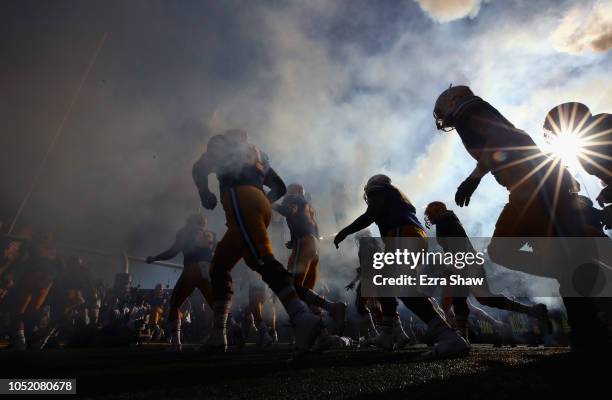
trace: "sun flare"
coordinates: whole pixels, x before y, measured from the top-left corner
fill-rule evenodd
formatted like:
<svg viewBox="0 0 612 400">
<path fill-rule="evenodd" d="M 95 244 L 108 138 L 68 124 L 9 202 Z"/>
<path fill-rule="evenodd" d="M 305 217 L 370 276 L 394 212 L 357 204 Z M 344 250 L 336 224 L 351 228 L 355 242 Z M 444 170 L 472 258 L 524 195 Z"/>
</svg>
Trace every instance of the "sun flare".
<svg viewBox="0 0 612 400">
<path fill-rule="evenodd" d="M 566 165 L 570 167 L 579 167 L 579 157 L 583 155 L 585 142 L 577 132 L 570 130 L 560 132 L 557 134 L 549 135 L 549 139 L 547 143 L 547 149 L 555 159 L 558 159 Z"/>
</svg>

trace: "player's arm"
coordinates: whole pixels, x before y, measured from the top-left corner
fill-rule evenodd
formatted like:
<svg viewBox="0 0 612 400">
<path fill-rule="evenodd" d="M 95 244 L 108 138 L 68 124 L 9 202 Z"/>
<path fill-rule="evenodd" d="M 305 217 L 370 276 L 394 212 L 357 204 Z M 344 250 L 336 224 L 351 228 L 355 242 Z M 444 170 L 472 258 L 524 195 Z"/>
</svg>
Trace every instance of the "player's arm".
<svg viewBox="0 0 612 400">
<path fill-rule="evenodd" d="M 266 194 L 270 202 L 273 203 L 285 195 L 287 191 L 286 186 L 284 182 L 276 172 L 273 168 L 269 168 L 265 176 L 264 185 L 270 188 L 270 191 Z"/>
<path fill-rule="evenodd" d="M 476 179 L 480 180 L 480 179 L 490 172 L 490 168 L 481 163 L 477 163 L 477 164 L 474 169 L 469 176 L 469 178 Z"/>
<path fill-rule="evenodd" d="M 192 173 L 193 180 L 198 190 L 201 201 L 203 207 L 210 210 L 214 209 L 217 203 L 216 197 L 210 190 L 208 186 L 208 176 L 214 172 L 212 163 L 205 153 L 193 166 Z"/>
<path fill-rule="evenodd" d="M 488 167 L 481 163 L 478 163 L 474 169 L 468 177 L 461 183 L 457 189 L 455 197 L 456 204 L 461 207 L 468 206 L 470 201 L 471 197 L 479 185 L 481 180 L 490 170 Z"/>
<path fill-rule="evenodd" d="M 273 209 L 284 217 L 289 217 L 296 213 L 297 211 L 297 205 L 289 201 L 288 201 L 286 197 L 281 204 L 273 204 L 272 207 Z"/>
<path fill-rule="evenodd" d="M 458 187 L 455 196 L 456 204 L 461 207 L 468 206 L 472 196 L 479 185 L 482 178 L 492 170 L 492 166 L 486 164 L 482 161 L 478 161 L 478 163 L 470 174 Z M 464 123 L 469 131 L 476 132 L 485 139 L 485 144 L 483 150 L 492 149 L 497 147 L 496 138 L 499 136 L 496 131 L 499 127 L 489 122 L 496 120 L 495 115 L 490 118 L 485 118 L 481 116 L 470 116 Z M 483 154 L 473 154 L 471 155 L 480 160 Z"/>
<path fill-rule="evenodd" d="M 212 236 L 212 240 L 210 244 L 210 247 L 213 252 L 214 252 L 218 243 L 216 234 L 214 232 L 210 231 L 208 232 L 210 232 Z"/>
<path fill-rule="evenodd" d="M 284 217 L 288 217 L 294 214 L 295 209 L 290 206 L 283 204 L 273 204 L 273 209 Z"/>
<path fill-rule="evenodd" d="M 344 228 L 335 236 L 334 241 L 335 246 L 338 248 L 339 244 L 348 236 L 364 229 L 371 225 L 374 221 L 374 214 L 369 206 L 367 211 L 352 222 L 351 224 Z"/>
<path fill-rule="evenodd" d="M 150 256 L 146 258 L 146 263 L 152 263 L 156 261 L 160 261 L 167 260 L 171 259 L 177 256 L 180 252 L 182 247 L 181 242 L 178 236 L 174 243 L 170 248 L 159 254 L 154 256 Z"/>
</svg>

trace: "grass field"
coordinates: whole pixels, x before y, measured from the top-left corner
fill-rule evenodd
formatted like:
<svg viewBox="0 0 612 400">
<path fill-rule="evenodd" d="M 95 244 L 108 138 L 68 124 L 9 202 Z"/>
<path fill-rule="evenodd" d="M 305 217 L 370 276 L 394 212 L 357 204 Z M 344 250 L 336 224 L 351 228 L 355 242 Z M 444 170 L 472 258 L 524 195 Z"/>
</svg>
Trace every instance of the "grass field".
<svg viewBox="0 0 612 400">
<path fill-rule="evenodd" d="M 591 393 L 607 389 L 608 381 L 600 379 L 601 364 L 593 362 L 590 358 L 573 354 L 564 348 L 532 348 L 524 347 L 496 349 L 489 346 L 475 346 L 469 356 L 460 359 L 425 361 L 420 359 L 424 349 L 419 348 L 390 353 L 367 349 L 344 350 L 310 355 L 299 363 L 289 364 L 290 346 L 279 345 L 264 351 L 248 346 L 240 352 L 231 352 L 225 355 L 205 356 L 188 347 L 182 354 L 167 353 L 162 345 L 141 348 L 65 349 L 20 353 L 0 351 L 3 377 L 22 378 L 77 378 L 77 398 L 112 399 L 219 399 L 223 398 L 272 399 L 290 398 L 294 399 L 397 398 L 497 399 L 544 396 L 548 399 L 587 384 Z"/>
</svg>

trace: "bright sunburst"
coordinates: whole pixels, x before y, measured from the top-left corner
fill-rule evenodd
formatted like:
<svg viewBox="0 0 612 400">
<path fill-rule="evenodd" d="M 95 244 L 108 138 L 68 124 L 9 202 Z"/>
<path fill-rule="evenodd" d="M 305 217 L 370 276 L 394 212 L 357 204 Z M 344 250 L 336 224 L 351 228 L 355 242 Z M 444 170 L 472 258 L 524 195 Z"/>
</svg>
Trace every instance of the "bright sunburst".
<svg viewBox="0 0 612 400">
<path fill-rule="evenodd" d="M 555 158 L 560 160 L 564 164 L 573 169 L 578 168 L 580 164 L 579 159 L 584 153 L 585 142 L 579 133 L 572 130 L 563 130 L 556 134 L 548 135 L 549 139 L 547 142 L 547 151 Z"/>
<path fill-rule="evenodd" d="M 585 135 L 593 127 L 589 124 L 590 114 L 587 108 L 579 103 L 567 103 L 558 106 L 547 115 L 544 127 L 544 134 L 547 144 L 546 152 L 559 161 L 572 169 L 576 170 L 580 168 L 580 160 L 584 158 L 586 150 L 585 148 L 589 146 L 587 139 L 589 135 Z"/>
</svg>

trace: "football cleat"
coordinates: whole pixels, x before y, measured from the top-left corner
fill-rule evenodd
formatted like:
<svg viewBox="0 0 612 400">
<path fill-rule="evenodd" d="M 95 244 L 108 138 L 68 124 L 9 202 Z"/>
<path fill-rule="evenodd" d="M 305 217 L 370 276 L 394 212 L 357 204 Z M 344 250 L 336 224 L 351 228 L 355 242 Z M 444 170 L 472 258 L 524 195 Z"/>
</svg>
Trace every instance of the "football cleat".
<svg viewBox="0 0 612 400">
<path fill-rule="evenodd" d="M 231 344 L 235 346 L 239 351 L 245 346 L 246 340 L 243 330 L 241 326 L 234 322 L 233 324 L 228 324 L 227 331 L 231 338 Z"/>
<path fill-rule="evenodd" d="M 431 358 L 435 359 L 457 357 L 465 355 L 470 351 L 470 343 L 455 330 L 450 327 L 442 317 L 436 317 L 429 322 L 427 334 L 434 342 L 432 349 L 425 354 L 425 358 Z"/>
<path fill-rule="evenodd" d="M 258 330 L 255 325 L 255 323 L 252 314 L 249 314 L 249 317 L 247 318 L 246 337 L 250 339 L 251 338 L 256 337 Z"/>
<path fill-rule="evenodd" d="M 369 345 L 371 341 L 379 335 L 370 313 L 368 313 L 361 317 L 359 322 L 359 326 L 360 344 L 363 345 Z"/>
<path fill-rule="evenodd" d="M 171 343 L 169 347 L 167 347 L 165 351 L 169 353 L 181 353 L 182 351 L 182 344 L 178 343 Z"/>
<path fill-rule="evenodd" d="M 370 340 L 370 344 L 383 350 L 392 351 L 394 347 L 394 340 L 392 331 L 392 327 L 388 326 L 381 326 L 379 334 L 375 337 Z"/>
<path fill-rule="evenodd" d="M 294 328 L 294 354 L 299 355 L 306 353 L 311 347 L 321 332 L 322 328 L 322 322 L 320 317 L 308 312 L 304 312 L 299 314 L 293 319 L 292 324 Z"/>
<path fill-rule="evenodd" d="M 336 335 L 328 334 L 325 329 L 323 332 L 317 339 L 311 350 L 314 352 L 321 352 L 326 350 L 335 349 L 346 349 L 352 347 L 356 347 L 356 342 L 347 337 Z"/>
<path fill-rule="evenodd" d="M 10 350 L 17 351 L 26 351 L 27 349 L 27 345 L 26 340 L 24 336 L 16 336 L 13 340 L 10 346 Z"/>
<path fill-rule="evenodd" d="M 434 359 L 447 358 L 460 357 L 468 354 L 470 350 L 470 343 L 457 332 L 453 330 L 448 330 L 447 332 L 443 333 L 438 341 L 434 345 L 431 351 L 425 356 L 428 358 L 436 358 Z"/>
<path fill-rule="evenodd" d="M 211 333 L 204 344 L 200 347 L 199 351 L 208 354 L 222 353 L 226 352 L 228 347 L 227 334 L 225 329 L 213 329 Z"/>
<path fill-rule="evenodd" d="M 268 328 L 263 327 L 259 329 L 258 328 L 256 343 L 257 347 L 264 348 L 269 347 L 274 341 L 272 337 L 268 332 Z"/>
<path fill-rule="evenodd" d="M 393 320 L 392 332 L 393 340 L 395 344 L 395 348 L 398 349 L 408 346 L 416 344 L 416 340 L 412 337 L 408 336 L 404 330 L 401 320 L 397 315 Z"/>
</svg>

